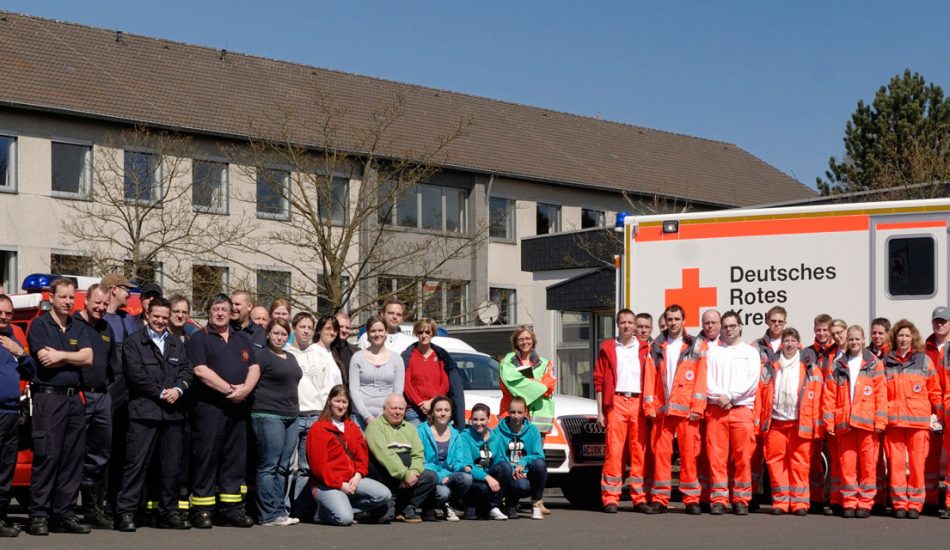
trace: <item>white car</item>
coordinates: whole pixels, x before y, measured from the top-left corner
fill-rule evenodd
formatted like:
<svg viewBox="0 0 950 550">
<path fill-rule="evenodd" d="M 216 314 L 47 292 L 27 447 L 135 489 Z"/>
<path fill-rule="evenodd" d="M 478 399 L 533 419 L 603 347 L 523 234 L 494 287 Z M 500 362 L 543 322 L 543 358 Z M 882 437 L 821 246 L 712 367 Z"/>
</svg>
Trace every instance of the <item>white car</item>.
<svg viewBox="0 0 950 550">
<path fill-rule="evenodd" d="M 548 487 L 560 487 L 566 498 L 575 506 L 594 507 L 600 504 L 600 480 L 604 457 L 605 437 L 604 430 L 596 422 L 597 408 L 594 400 L 559 394 L 554 394 L 555 418 L 553 430 L 544 440 L 544 451 L 548 472 Z M 466 410 L 470 411 L 475 404 L 480 402 L 489 406 L 494 416 L 499 414 L 502 395 L 499 383 L 499 363 L 488 355 L 480 352 L 458 338 L 435 336 L 432 342 L 449 352 L 463 374 Z"/>
</svg>

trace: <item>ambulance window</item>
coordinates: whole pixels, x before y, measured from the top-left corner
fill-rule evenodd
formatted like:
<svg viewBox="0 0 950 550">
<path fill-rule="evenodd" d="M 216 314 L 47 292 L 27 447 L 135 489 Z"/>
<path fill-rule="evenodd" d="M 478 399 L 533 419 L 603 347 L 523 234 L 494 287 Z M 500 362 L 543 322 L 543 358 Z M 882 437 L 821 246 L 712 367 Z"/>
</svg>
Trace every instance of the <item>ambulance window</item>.
<svg viewBox="0 0 950 550">
<path fill-rule="evenodd" d="M 932 296 L 935 292 L 935 240 L 931 237 L 909 237 L 888 239 L 888 293 L 892 296 Z"/>
</svg>

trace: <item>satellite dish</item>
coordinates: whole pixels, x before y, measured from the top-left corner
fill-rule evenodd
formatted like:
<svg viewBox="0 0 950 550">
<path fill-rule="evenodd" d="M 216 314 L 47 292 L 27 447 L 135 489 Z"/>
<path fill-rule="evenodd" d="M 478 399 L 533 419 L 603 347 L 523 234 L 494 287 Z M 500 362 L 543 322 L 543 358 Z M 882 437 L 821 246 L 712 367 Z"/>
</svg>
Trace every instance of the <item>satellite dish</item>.
<svg viewBox="0 0 950 550">
<path fill-rule="evenodd" d="M 481 322 L 486 325 L 491 325 L 498 319 L 499 313 L 498 305 L 491 301 L 484 301 L 478 306 L 477 313 Z"/>
</svg>

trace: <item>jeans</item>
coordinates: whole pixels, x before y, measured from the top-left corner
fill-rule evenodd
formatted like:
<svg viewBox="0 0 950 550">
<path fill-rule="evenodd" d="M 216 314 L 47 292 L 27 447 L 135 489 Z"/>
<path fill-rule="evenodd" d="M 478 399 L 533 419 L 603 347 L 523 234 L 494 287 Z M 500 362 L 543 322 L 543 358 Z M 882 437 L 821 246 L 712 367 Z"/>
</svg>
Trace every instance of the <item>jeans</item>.
<svg viewBox="0 0 950 550">
<path fill-rule="evenodd" d="M 457 472 L 449 475 L 444 484 L 439 480 L 440 484 L 436 486 L 435 503 L 436 507 L 441 507 L 446 504 L 452 502 L 461 502 L 472 486 L 473 480 L 472 475 L 464 472 Z"/>
<path fill-rule="evenodd" d="M 369 470 L 370 476 L 389 488 L 395 499 L 395 509 L 399 515 L 405 513 L 410 506 L 416 510 L 420 510 L 424 507 L 433 503 L 435 495 L 435 488 L 438 483 L 435 473 L 429 470 L 424 470 L 413 487 L 401 487 L 401 480 L 392 477 L 384 467 L 379 464 L 375 459 L 371 458 Z"/>
<path fill-rule="evenodd" d="M 251 421 L 258 447 L 257 488 L 257 500 L 261 523 L 266 523 L 290 514 L 285 502 L 287 493 L 291 459 L 297 442 L 298 427 L 296 418 L 285 418 L 252 416 Z"/>
<path fill-rule="evenodd" d="M 391 492 L 384 484 L 372 479 L 364 478 L 360 481 L 354 494 L 349 495 L 338 489 L 332 489 L 319 485 L 315 492 L 318 505 L 317 520 L 328 525 L 347 526 L 353 523 L 355 513 L 364 513 L 368 514 L 370 522 L 383 523 L 391 521 L 394 515 L 394 500 Z"/>
<path fill-rule="evenodd" d="M 547 477 L 547 471 L 544 459 L 534 459 L 525 470 L 526 478 L 520 479 L 516 479 L 512 478 L 508 488 L 507 496 L 510 506 L 514 505 L 517 501 L 524 496 L 530 495 L 533 502 L 534 501 L 542 500 Z"/>
<path fill-rule="evenodd" d="M 484 516 L 492 508 L 501 508 L 503 498 L 506 494 L 512 478 L 512 469 L 510 463 L 506 461 L 501 461 L 490 467 L 487 473 L 499 483 L 500 487 L 499 492 L 492 492 L 486 481 L 482 480 L 473 480 L 470 491 L 465 496 L 466 505 L 475 507 L 480 516 Z"/>
<path fill-rule="evenodd" d="M 318 420 L 319 415 L 301 415 L 296 418 L 296 424 L 298 429 L 297 442 L 297 467 L 294 473 L 294 479 L 291 506 L 293 516 L 302 519 L 313 518 L 315 511 L 315 502 L 311 491 L 310 470 L 306 455 L 306 442 L 310 427 Z"/>
<path fill-rule="evenodd" d="M 418 426 L 427 419 L 424 417 L 420 417 L 420 414 L 411 406 L 407 406 L 405 413 L 405 420 L 414 426 Z"/>
</svg>

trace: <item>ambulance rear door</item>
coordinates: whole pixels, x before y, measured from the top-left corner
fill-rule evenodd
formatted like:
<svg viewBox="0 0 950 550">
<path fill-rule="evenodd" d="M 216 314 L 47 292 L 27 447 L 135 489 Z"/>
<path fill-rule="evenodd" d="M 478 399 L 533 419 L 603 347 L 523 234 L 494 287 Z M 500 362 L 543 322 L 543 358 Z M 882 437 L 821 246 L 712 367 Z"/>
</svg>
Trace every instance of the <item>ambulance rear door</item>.
<svg viewBox="0 0 950 550">
<path fill-rule="evenodd" d="M 929 320 L 933 307 L 948 306 L 948 211 L 935 211 L 906 214 L 872 216 L 870 225 L 871 237 L 871 318 L 886 317 L 893 322 L 905 317 L 913 322 L 924 336 L 930 332 Z M 870 319 L 856 320 L 856 322 L 869 323 Z"/>
</svg>

